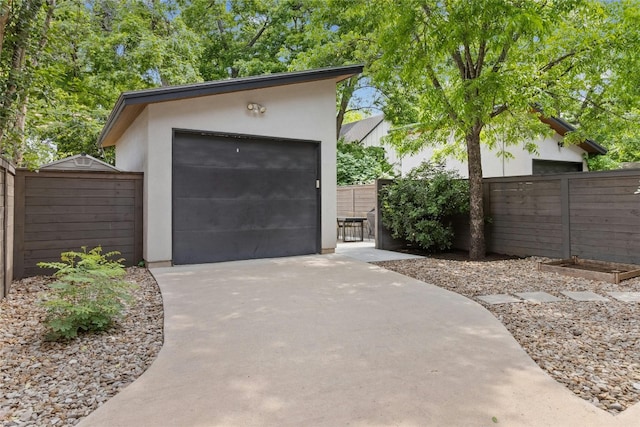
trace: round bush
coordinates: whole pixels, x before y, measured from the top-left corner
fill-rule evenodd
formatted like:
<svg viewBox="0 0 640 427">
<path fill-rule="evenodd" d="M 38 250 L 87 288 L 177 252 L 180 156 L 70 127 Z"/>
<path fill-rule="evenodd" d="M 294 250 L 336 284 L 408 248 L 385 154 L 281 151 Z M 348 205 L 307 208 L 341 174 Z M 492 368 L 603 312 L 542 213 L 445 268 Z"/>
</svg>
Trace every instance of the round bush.
<svg viewBox="0 0 640 427">
<path fill-rule="evenodd" d="M 453 240 L 454 234 L 451 222 L 453 216 L 468 212 L 469 208 L 469 202 L 468 183 L 455 172 L 446 170 L 442 164 L 434 164 L 425 162 L 410 172 L 405 178 L 399 179 L 381 189 L 380 194 L 382 201 L 382 222 L 390 231 L 394 238 L 400 238 L 417 245 L 424 250 L 445 250 L 450 248 Z"/>
</svg>

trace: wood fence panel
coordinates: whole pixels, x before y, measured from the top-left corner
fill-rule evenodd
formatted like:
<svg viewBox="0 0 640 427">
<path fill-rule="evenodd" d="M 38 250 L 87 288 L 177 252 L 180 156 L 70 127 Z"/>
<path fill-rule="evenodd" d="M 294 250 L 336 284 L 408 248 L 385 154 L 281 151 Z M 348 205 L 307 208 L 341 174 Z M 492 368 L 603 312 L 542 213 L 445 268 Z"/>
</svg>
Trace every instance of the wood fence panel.
<svg viewBox="0 0 640 427">
<path fill-rule="evenodd" d="M 487 252 L 521 256 L 544 256 L 554 258 L 567 258 L 573 254 L 583 258 L 640 265 L 640 194 L 636 194 L 640 186 L 640 170 L 619 170 L 612 171 L 520 177 L 490 178 L 483 181 L 486 222 L 485 233 Z M 469 234 L 468 215 L 460 215 L 453 219 L 455 234 L 453 247 L 469 250 Z M 387 231 L 379 224 L 378 229 L 377 247 L 384 249 L 395 249 L 402 246 L 402 242 L 392 239 Z M 378 185 L 384 185 L 391 181 L 381 181 Z"/>
<path fill-rule="evenodd" d="M 143 175 L 139 173 L 57 171 L 41 171 L 37 173 L 18 169 L 16 179 L 16 213 L 14 256 L 14 272 L 16 279 L 44 273 L 37 266 L 38 262 L 59 260 L 61 252 L 72 250 L 78 251 L 83 245 L 90 249 L 101 244 L 104 252 L 119 251 L 127 266 L 135 265 L 142 260 L 142 201 Z"/>
<path fill-rule="evenodd" d="M 486 229 L 486 241 L 487 251 L 517 256 L 536 255 L 561 257 L 563 253 L 562 236 L 561 183 L 559 179 L 549 180 L 527 180 L 513 181 L 485 180 L 485 210 L 485 214 L 489 219 Z"/>
<path fill-rule="evenodd" d="M 640 175 L 639 171 L 634 175 L 614 173 L 609 176 L 599 174 L 594 176 L 570 180 L 570 186 L 571 254 L 582 258 L 636 264 L 640 264 L 640 195 L 634 193 L 638 190 Z"/>
<path fill-rule="evenodd" d="M 342 217 L 353 216 L 353 212 L 354 208 L 353 203 L 354 194 L 353 193 L 353 189 L 349 187 L 337 187 L 337 216 Z"/>
<path fill-rule="evenodd" d="M 337 215 L 346 217 L 350 216 L 365 217 L 367 212 L 375 208 L 376 204 L 376 188 L 374 183 L 369 185 L 365 185 L 343 186 L 337 187 Z"/>
</svg>

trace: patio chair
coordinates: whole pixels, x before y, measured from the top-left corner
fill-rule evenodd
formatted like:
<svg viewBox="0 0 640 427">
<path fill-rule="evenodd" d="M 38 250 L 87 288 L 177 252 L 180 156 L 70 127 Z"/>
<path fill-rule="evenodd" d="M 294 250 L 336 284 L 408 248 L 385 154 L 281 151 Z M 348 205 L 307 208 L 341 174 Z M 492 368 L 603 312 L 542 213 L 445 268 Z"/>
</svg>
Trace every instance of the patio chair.
<svg viewBox="0 0 640 427">
<path fill-rule="evenodd" d="M 375 208 L 367 212 L 367 217 L 368 235 L 368 239 L 375 238 Z"/>
</svg>

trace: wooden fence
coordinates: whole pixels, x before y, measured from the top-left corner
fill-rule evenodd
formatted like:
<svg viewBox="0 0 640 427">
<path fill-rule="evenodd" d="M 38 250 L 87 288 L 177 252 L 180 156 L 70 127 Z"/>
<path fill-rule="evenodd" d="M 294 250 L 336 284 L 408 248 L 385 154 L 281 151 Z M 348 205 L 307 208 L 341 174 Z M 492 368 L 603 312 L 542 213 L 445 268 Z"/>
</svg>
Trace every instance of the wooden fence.
<svg viewBox="0 0 640 427">
<path fill-rule="evenodd" d="M 337 216 L 342 217 L 349 217 L 353 216 L 362 217 L 366 217 L 366 214 L 376 206 L 376 184 L 362 185 L 343 186 L 337 187 Z"/>
<path fill-rule="evenodd" d="M 59 260 L 62 251 L 79 250 L 83 246 L 90 248 L 101 245 L 104 252 L 118 250 L 128 266 L 134 265 L 142 260 L 142 215 L 143 173 L 55 171 L 32 172 L 17 169 L 15 183 L 15 209 L 14 278 L 18 279 L 44 273 L 36 266 L 37 262 Z"/>
<path fill-rule="evenodd" d="M 13 239 L 14 217 L 14 186 L 15 170 L 12 165 L 3 159 L 0 159 L 0 264 L 0 299 L 7 295 L 13 278 Z"/>
<path fill-rule="evenodd" d="M 490 178 L 483 181 L 485 215 L 487 219 L 485 235 L 487 251 L 520 256 L 544 256 L 554 258 L 568 258 L 573 255 L 583 258 L 625 263 L 640 264 L 640 194 L 634 194 L 640 185 L 640 169 L 518 177 Z M 469 249 L 468 217 L 458 218 L 455 223 L 456 235 L 454 246 L 461 249 Z M 380 248 L 388 249 L 400 246 L 403 244 L 389 238 L 387 230 L 377 230 L 380 237 Z"/>
</svg>

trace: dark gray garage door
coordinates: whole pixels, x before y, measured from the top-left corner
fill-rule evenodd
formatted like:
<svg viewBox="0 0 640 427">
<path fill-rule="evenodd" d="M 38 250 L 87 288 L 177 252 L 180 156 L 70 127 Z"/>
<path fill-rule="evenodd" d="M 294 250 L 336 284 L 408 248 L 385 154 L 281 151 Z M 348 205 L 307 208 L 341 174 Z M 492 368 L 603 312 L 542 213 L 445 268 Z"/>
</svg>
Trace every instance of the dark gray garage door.
<svg viewBox="0 0 640 427">
<path fill-rule="evenodd" d="M 309 254 L 319 252 L 320 233 L 319 224 L 319 190 L 315 181 L 319 179 L 319 143 L 307 141 L 275 140 L 252 137 L 175 132 L 173 142 L 173 260 L 176 265 Z"/>
</svg>

